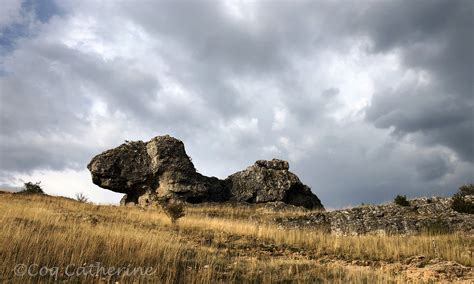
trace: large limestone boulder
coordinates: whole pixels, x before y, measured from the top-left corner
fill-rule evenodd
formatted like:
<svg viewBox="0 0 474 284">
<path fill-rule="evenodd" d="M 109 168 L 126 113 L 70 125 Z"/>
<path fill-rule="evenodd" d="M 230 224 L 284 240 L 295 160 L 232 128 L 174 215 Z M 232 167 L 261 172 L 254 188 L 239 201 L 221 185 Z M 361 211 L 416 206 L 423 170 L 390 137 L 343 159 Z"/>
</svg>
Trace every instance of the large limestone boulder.
<svg viewBox="0 0 474 284">
<path fill-rule="evenodd" d="M 317 196 L 313 194 L 308 186 L 304 185 L 294 173 L 290 172 L 288 162 L 282 160 L 274 159 L 270 161 L 259 160 L 253 165 L 242 171 L 230 175 L 227 179 L 229 186 L 231 200 L 258 203 L 264 203 L 269 202 L 282 201 L 286 203 L 311 209 L 323 208 L 321 202 Z"/>
<path fill-rule="evenodd" d="M 259 160 L 252 166 L 243 171 L 233 174 L 225 180 L 204 176 L 196 172 L 194 165 L 185 151 L 184 144 L 179 140 L 167 135 L 156 137 L 147 142 L 140 141 L 132 142 L 127 142 L 113 149 L 108 150 L 94 157 L 87 166 L 92 175 L 93 182 L 100 187 L 116 192 L 125 193 L 122 204 L 139 204 L 144 206 L 156 203 L 159 198 L 176 198 L 192 203 L 212 201 L 218 202 L 231 201 L 258 203 L 281 201 L 286 203 L 311 209 L 318 208 L 323 208 L 320 201 L 306 185 L 302 184 L 298 177 L 289 171 L 288 162 L 276 159 L 269 161 Z"/>
<path fill-rule="evenodd" d="M 167 135 L 156 137 L 146 143 L 141 141 L 125 143 L 116 148 L 104 152 L 94 157 L 87 167 L 91 172 L 93 182 L 99 186 L 113 191 L 126 194 L 121 203 L 139 203 L 143 206 L 153 202 L 157 197 L 176 197 L 190 202 L 215 201 L 221 201 L 225 197 L 221 195 L 226 192 L 223 181 L 213 177 L 206 177 L 196 172 L 193 164 L 185 152 L 184 145 L 180 140 Z"/>
</svg>

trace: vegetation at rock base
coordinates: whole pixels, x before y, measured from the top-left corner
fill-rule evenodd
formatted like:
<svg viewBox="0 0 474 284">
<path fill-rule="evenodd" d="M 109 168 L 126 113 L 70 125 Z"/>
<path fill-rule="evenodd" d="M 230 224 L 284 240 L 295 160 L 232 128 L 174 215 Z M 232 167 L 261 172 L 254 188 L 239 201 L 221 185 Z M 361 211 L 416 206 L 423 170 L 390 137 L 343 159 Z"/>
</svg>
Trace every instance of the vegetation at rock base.
<svg viewBox="0 0 474 284">
<path fill-rule="evenodd" d="M 53 282 L 51 276 L 16 277 L 13 271 L 15 264 L 24 263 L 64 268 L 68 265 L 80 266 L 98 262 L 104 267 L 153 267 L 155 273 L 143 279 L 120 274 L 109 277 L 83 276 L 71 278 L 59 273 L 58 281 L 81 283 L 101 282 L 202 283 L 254 282 L 317 283 L 417 283 L 469 281 L 473 276 L 472 267 L 474 263 L 472 253 L 474 238 L 472 234 L 365 235 L 359 236 L 336 236 L 314 229 L 290 229 L 282 228 L 269 222 L 278 216 L 297 216 L 308 214 L 306 210 L 270 210 L 263 206 L 253 205 L 211 204 L 187 205 L 185 216 L 180 219 L 179 226 L 173 226 L 165 212 L 160 208 L 148 208 L 98 205 L 78 202 L 72 199 L 42 195 L 20 195 L 7 193 L 0 195 L 0 227 L 0 283 Z"/>
<path fill-rule="evenodd" d="M 460 187 L 458 193 L 457 193 L 453 195 L 451 208 L 456 211 L 461 213 L 474 214 L 474 204 L 473 200 L 474 194 L 474 184 L 467 184 L 469 185 L 464 185 Z"/>
<path fill-rule="evenodd" d="M 85 203 L 89 202 L 89 200 L 86 195 L 85 195 L 82 193 L 76 193 L 75 198 L 77 201 Z"/>
<path fill-rule="evenodd" d="M 410 204 L 406 197 L 406 195 L 397 195 L 394 200 L 394 203 L 401 206 L 410 206 Z"/>
<path fill-rule="evenodd" d="M 185 203 L 179 200 L 173 199 L 168 199 L 166 200 L 159 200 L 158 202 L 164 212 L 169 218 L 172 223 L 172 224 L 176 224 L 177 220 L 185 216 Z"/>
<path fill-rule="evenodd" d="M 23 190 L 18 192 L 18 193 L 25 194 L 44 194 L 44 192 L 40 185 L 41 183 L 41 181 L 36 183 L 28 182 L 24 183 L 24 188 Z"/>
</svg>

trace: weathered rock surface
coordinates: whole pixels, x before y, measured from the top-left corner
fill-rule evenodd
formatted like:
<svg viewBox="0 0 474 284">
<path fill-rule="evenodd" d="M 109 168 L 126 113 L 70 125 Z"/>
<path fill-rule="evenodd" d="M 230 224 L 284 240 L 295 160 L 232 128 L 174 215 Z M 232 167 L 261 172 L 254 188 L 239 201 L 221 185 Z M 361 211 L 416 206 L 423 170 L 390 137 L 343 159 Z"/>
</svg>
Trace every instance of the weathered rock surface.
<svg viewBox="0 0 474 284">
<path fill-rule="evenodd" d="M 299 228 L 322 228 L 336 235 L 386 234 L 412 234 L 425 231 L 438 232 L 461 232 L 474 233 L 474 218 L 469 214 L 459 213 L 451 209 L 452 198 L 447 198 L 436 197 L 432 198 L 422 198 L 411 200 L 410 205 L 406 207 L 393 204 L 363 206 L 347 209 L 313 213 L 309 213 L 301 216 L 285 217 L 274 218 L 274 222 L 284 227 Z"/>
<path fill-rule="evenodd" d="M 224 200 L 225 189 L 224 182 L 216 178 L 204 176 L 196 172 L 195 168 L 185 151 L 183 142 L 170 136 L 158 136 L 146 143 L 141 141 L 125 143 L 116 148 L 104 152 L 93 158 L 88 167 L 92 175 L 93 182 L 99 186 L 113 191 L 126 194 L 122 200 L 122 204 L 132 203 L 146 205 L 153 202 L 157 197 L 179 197 L 190 202 L 200 202 L 201 200 L 214 201 Z"/>
<path fill-rule="evenodd" d="M 321 202 L 318 197 L 311 192 L 310 188 L 303 184 L 296 175 L 290 172 L 288 162 L 280 160 L 274 159 L 270 161 L 259 160 L 253 165 L 242 171 L 230 175 L 226 180 L 228 181 L 230 190 L 230 199 L 234 201 L 244 201 L 254 203 L 259 203 L 281 201 L 286 203 L 311 209 L 322 208 Z"/>
<path fill-rule="evenodd" d="M 225 201 L 242 201 L 254 203 L 260 203 L 280 201 L 298 206 L 302 206 L 310 209 L 323 208 L 321 202 L 306 185 L 302 184 L 296 175 L 290 172 L 288 162 L 281 160 L 274 159 L 270 161 L 260 160 L 245 170 L 231 175 L 225 180 L 204 176 L 198 173 L 185 151 L 184 144 L 179 140 L 168 135 L 155 137 L 148 142 L 139 141 L 126 143 L 95 156 L 87 166 L 91 173 L 93 182 L 99 186 L 113 191 L 126 194 L 120 203 L 125 204 L 130 203 L 144 205 L 154 204 L 157 199 L 162 197 L 177 198 L 193 203 L 212 201 L 220 202 Z"/>
</svg>

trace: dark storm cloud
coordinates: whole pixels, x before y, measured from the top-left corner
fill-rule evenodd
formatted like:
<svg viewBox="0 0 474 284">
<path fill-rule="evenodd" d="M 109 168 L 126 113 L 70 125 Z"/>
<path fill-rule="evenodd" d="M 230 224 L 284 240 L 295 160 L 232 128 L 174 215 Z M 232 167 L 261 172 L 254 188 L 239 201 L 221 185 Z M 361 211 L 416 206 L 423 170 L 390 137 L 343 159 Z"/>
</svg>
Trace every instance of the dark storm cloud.
<svg viewBox="0 0 474 284">
<path fill-rule="evenodd" d="M 239 73 L 249 71 L 264 72 L 282 67 L 284 58 L 279 55 L 282 42 L 278 42 L 276 37 L 267 35 L 257 27 L 251 24 L 233 21 L 225 14 L 222 6 L 211 1 L 167 1 L 160 4 L 158 9 L 150 9 L 145 6 L 129 2 L 122 12 L 139 24 L 143 26 L 150 32 L 166 36 L 165 40 L 173 40 L 181 46 L 185 47 L 190 56 L 198 63 L 204 64 L 209 70 L 214 69 L 216 73 L 223 72 L 227 74 L 235 72 Z"/>
<path fill-rule="evenodd" d="M 474 24 L 474 5 L 472 1 L 466 0 L 445 1 L 441 0 L 433 1 L 424 0 L 420 1 L 393 1 L 377 3 L 370 7 L 366 13 L 362 27 L 368 31 L 374 43 L 374 52 L 385 52 L 399 48 L 402 54 L 402 61 L 411 68 L 427 70 L 436 76 L 435 80 L 442 83 L 442 87 L 446 88 L 445 92 L 455 91 L 460 95 L 472 98 L 473 87 L 472 83 L 474 63 L 473 53 L 474 45 L 474 35 L 472 31 Z"/>
<path fill-rule="evenodd" d="M 472 162 L 474 158 L 474 127 L 473 104 L 472 99 L 465 99 L 461 96 L 456 96 L 439 93 L 439 89 L 427 88 L 425 87 L 417 88 L 416 83 L 400 89 L 394 90 L 387 90 L 386 92 L 375 94 L 372 104 L 367 111 L 367 119 L 373 122 L 376 127 L 385 128 L 394 127 L 393 134 L 400 137 L 410 133 L 417 133 L 422 134 L 418 139 L 420 143 L 431 145 L 441 144 L 454 150 L 461 158 Z"/>
<path fill-rule="evenodd" d="M 166 59 L 175 70 L 174 75 L 186 86 L 205 100 L 206 104 L 218 113 L 221 118 L 228 119 L 247 112 L 249 101 L 245 101 L 229 80 L 241 76 L 253 76 L 257 79 L 262 76 L 274 76 L 275 70 L 282 70 L 285 66 L 286 58 L 280 54 L 281 45 L 283 41 L 268 35 L 264 32 L 256 30 L 252 24 L 239 23 L 232 20 L 224 13 L 223 6 L 210 1 L 199 2 L 191 1 L 168 1 L 160 3 L 156 9 L 150 9 L 145 5 L 136 5 L 130 1 L 121 11 L 125 17 L 133 19 L 135 23 L 142 26 L 153 35 L 180 47 L 175 53 Z"/>
<path fill-rule="evenodd" d="M 78 117 L 79 113 L 88 109 L 88 101 L 85 97 L 75 95 L 77 88 L 60 79 L 60 70 L 51 65 L 52 61 L 56 62 L 59 68 L 65 55 L 62 48 L 51 48 L 40 46 L 32 46 L 13 54 L 10 58 L 12 66 L 8 70 L 9 74 L 0 77 L 2 92 L 0 96 L 2 102 L 0 119 L 2 128 L 2 134 L 8 135 L 22 131 L 31 131 L 40 132 L 53 130 L 62 130 L 72 127 L 79 127 L 85 122 Z"/>
<path fill-rule="evenodd" d="M 278 60 L 271 56 L 271 44 L 259 40 L 237 25 L 230 22 L 215 3 L 209 2 L 193 2 L 172 1 L 160 3 L 158 9 L 150 9 L 145 5 L 137 5 L 129 1 L 121 12 L 125 13 L 125 17 L 130 17 L 138 24 L 142 25 L 150 33 L 180 47 L 177 51 L 166 59 L 175 70 L 174 74 L 182 83 L 204 99 L 206 103 L 223 117 L 231 117 L 240 112 L 245 112 L 245 107 L 239 99 L 239 93 L 227 82 L 227 78 L 232 77 L 236 72 L 240 74 L 253 67 L 259 66 L 261 71 L 278 64 Z"/>
<path fill-rule="evenodd" d="M 452 149 L 464 160 L 474 161 L 474 91 L 473 87 L 474 61 L 474 35 L 472 31 L 474 24 L 474 6 L 471 1 L 397 1 L 378 3 L 369 8 L 364 24 L 374 44 L 373 52 L 386 52 L 394 50 L 399 52 L 404 65 L 413 70 L 427 72 L 429 82 L 421 85 L 418 79 L 407 84 L 387 90 L 379 90 L 367 111 L 367 118 L 378 127 L 387 128 L 393 127 L 396 134 L 422 133 L 421 142 L 443 145 Z M 395 86 L 400 78 L 393 78 Z"/>
<path fill-rule="evenodd" d="M 424 181 L 430 181 L 444 176 L 450 171 L 449 162 L 443 156 L 439 155 L 437 156 L 428 156 L 423 159 L 416 161 L 416 166 L 417 174 L 419 174 Z"/>
<path fill-rule="evenodd" d="M 325 2 L 314 3 L 304 1 L 297 4 L 282 1 L 258 3 L 253 9 L 251 19 L 239 20 L 228 14 L 224 4 L 211 1 L 164 1 L 152 9 L 146 5 L 139 5 L 129 2 L 120 10 L 124 17 L 133 19 L 135 23 L 140 25 L 153 35 L 180 47 L 168 60 L 175 69 L 179 70 L 175 74 L 185 85 L 190 87 L 207 101 L 210 107 L 218 111 L 221 117 L 230 118 L 247 113 L 252 101 L 242 100 L 241 94 L 229 83 L 229 79 L 251 78 L 256 81 L 265 80 L 275 81 L 285 90 L 285 99 L 296 103 L 299 99 L 294 76 L 290 71 L 293 67 L 293 57 L 299 58 L 316 53 L 322 48 L 348 49 L 336 33 L 341 32 L 343 38 L 351 32 L 342 29 L 342 22 L 337 18 L 351 19 L 347 16 L 355 3 L 348 3 L 344 10 Z M 317 107 L 317 103 L 303 104 L 300 108 Z M 300 113 L 297 108 L 294 113 Z"/>
<path fill-rule="evenodd" d="M 96 150 L 89 145 L 84 145 L 77 141 L 68 140 L 68 143 L 63 143 L 51 141 L 47 141 L 48 137 L 37 137 L 28 135 L 24 135 L 27 139 L 9 139 L 2 136 L 0 142 L 0 149 L 2 152 L 2 158 L 0 164 L 2 171 L 21 172 L 27 173 L 37 169 L 41 169 L 62 170 L 66 168 L 77 169 L 82 169 L 84 164 L 88 163 L 88 157 L 92 156 Z M 67 137 L 62 138 L 67 140 Z"/>
</svg>

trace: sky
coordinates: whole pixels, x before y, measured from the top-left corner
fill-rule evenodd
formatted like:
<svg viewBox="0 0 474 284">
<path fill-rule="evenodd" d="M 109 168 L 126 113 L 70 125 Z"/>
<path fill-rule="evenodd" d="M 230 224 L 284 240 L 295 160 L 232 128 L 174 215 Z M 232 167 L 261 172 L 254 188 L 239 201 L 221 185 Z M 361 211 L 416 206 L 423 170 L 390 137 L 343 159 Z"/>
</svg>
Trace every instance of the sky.
<svg viewBox="0 0 474 284">
<path fill-rule="evenodd" d="M 150 1 L 0 0 L 2 8 L 0 12 L 0 187 L 20 186 L 27 181 L 40 181 L 45 193 L 72 197 L 80 191 L 96 203 L 118 203 L 122 195 L 94 186 L 86 166 L 93 156 L 128 140 L 148 140 L 155 136 L 169 134 L 183 141 L 198 171 L 203 174 L 223 178 L 252 164 L 255 160 L 277 158 L 288 160 L 292 171 L 319 197 L 327 208 L 337 208 L 367 203 L 388 202 L 398 193 L 410 197 L 454 194 L 460 185 L 474 182 L 474 0 L 363 1 L 240 1 Z"/>
</svg>

